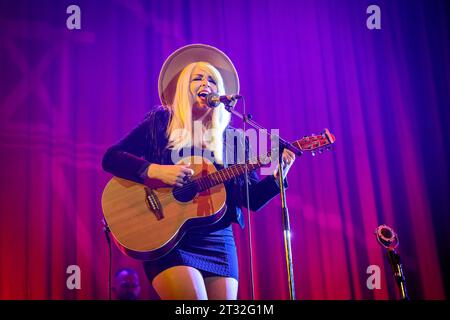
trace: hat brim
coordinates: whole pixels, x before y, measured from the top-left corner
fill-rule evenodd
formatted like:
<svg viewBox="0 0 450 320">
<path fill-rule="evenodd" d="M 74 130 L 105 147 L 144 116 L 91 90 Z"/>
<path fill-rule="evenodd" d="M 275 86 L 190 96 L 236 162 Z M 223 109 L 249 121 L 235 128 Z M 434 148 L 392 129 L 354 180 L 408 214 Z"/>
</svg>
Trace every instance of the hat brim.
<svg viewBox="0 0 450 320">
<path fill-rule="evenodd" d="M 201 61 L 209 63 L 219 71 L 223 79 L 226 94 L 239 94 L 239 80 L 237 72 L 232 62 L 226 54 L 214 47 L 202 44 L 191 44 L 178 49 L 169 56 L 164 63 L 159 74 L 158 87 L 158 91 L 161 102 L 164 106 L 172 106 L 178 79 L 181 72 L 188 64 Z"/>
</svg>

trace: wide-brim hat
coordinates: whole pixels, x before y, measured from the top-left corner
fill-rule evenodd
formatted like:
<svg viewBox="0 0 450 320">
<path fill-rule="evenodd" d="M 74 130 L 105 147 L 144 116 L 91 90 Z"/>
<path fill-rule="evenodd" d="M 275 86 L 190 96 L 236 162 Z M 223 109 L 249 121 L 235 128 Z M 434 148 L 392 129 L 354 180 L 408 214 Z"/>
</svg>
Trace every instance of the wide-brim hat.
<svg viewBox="0 0 450 320">
<path fill-rule="evenodd" d="M 189 64 L 195 62 L 207 62 L 216 68 L 220 73 L 223 79 L 225 92 L 227 94 L 239 94 L 239 80 L 237 72 L 232 62 L 228 56 L 220 50 L 212 46 L 201 44 L 191 44 L 178 49 L 169 56 L 165 61 L 160 71 L 158 83 L 158 92 L 162 104 L 166 106 L 171 106 L 173 102 L 177 83 L 181 71 Z"/>
</svg>

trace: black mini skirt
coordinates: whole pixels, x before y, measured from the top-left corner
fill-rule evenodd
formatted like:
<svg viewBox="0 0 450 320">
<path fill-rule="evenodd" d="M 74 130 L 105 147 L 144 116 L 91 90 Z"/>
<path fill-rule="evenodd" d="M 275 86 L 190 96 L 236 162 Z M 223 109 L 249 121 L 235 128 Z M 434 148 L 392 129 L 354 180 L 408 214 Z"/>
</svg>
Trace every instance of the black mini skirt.
<svg viewBox="0 0 450 320">
<path fill-rule="evenodd" d="M 202 273 L 203 277 L 219 276 L 224 277 L 231 277 L 238 280 L 238 263 L 236 247 L 231 223 L 224 227 L 205 227 L 192 229 L 183 237 L 176 247 L 163 257 L 153 261 L 144 261 L 144 267 L 147 277 L 150 282 L 161 272 L 171 267 L 178 266 L 189 266 L 197 269 Z"/>
</svg>

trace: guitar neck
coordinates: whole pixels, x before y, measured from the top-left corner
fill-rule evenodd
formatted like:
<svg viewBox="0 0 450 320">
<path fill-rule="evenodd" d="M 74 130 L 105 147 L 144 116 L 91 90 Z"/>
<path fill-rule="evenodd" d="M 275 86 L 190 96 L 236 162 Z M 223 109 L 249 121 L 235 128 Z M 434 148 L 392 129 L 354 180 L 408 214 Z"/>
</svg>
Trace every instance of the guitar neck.
<svg viewBox="0 0 450 320">
<path fill-rule="evenodd" d="M 246 169 L 250 172 L 270 163 L 271 151 L 265 156 L 260 156 L 256 158 L 250 160 L 243 164 L 235 164 L 228 167 L 207 175 L 199 178 L 195 180 L 198 186 L 199 191 L 207 190 L 212 187 L 225 182 L 242 175 L 245 173 Z"/>
<path fill-rule="evenodd" d="M 276 149 L 273 149 L 265 155 L 250 160 L 243 164 L 236 164 L 199 178 L 195 179 L 194 181 L 197 185 L 197 190 L 200 191 L 206 190 L 212 187 L 225 182 L 241 175 L 245 173 L 246 170 L 251 171 L 259 168 L 270 163 L 272 152 Z M 328 129 L 326 129 L 319 135 L 306 136 L 299 140 L 291 143 L 302 152 L 309 151 L 314 155 L 317 149 L 321 153 L 324 148 L 331 148 L 331 146 L 335 141 L 334 135 L 330 133 Z"/>
</svg>

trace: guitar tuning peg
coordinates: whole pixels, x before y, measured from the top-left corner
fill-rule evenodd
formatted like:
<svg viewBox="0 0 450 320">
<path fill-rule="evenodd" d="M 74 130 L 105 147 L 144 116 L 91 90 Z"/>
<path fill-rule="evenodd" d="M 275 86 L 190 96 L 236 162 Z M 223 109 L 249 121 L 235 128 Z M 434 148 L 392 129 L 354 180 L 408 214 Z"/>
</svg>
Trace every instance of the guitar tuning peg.
<svg viewBox="0 0 450 320">
<path fill-rule="evenodd" d="M 321 148 L 317 151 L 321 154 L 322 154 L 324 150 L 322 149 L 324 148 Z"/>
<path fill-rule="evenodd" d="M 313 151 L 311 152 L 312 156 L 315 156 L 317 154 L 315 153 L 317 152 Z"/>
<path fill-rule="evenodd" d="M 327 148 L 326 149 L 331 151 L 333 149 L 332 146 L 327 146 Z"/>
</svg>

